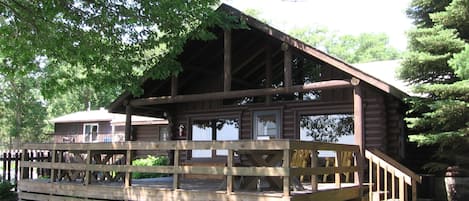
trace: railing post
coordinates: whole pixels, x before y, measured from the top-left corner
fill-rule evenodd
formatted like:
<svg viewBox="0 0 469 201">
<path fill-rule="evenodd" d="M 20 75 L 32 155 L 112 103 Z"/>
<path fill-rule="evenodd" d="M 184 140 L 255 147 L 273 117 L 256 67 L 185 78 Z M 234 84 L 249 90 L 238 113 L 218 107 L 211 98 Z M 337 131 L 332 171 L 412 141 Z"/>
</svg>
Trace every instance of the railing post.
<svg viewBox="0 0 469 201">
<path fill-rule="evenodd" d="M 311 168 L 315 168 L 318 167 L 318 153 L 316 149 L 312 149 L 314 150 L 311 150 Z M 318 190 L 318 179 L 317 175 L 311 175 L 311 180 L 312 192 L 317 192 Z"/>
<path fill-rule="evenodd" d="M 173 177 L 173 189 L 174 191 L 180 188 L 180 186 L 178 170 L 180 168 L 179 164 L 179 160 L 180 154 L 178 149 L 176 148 L 174 151 L 174 160 Z"/>
<path fill-rule="evenodd" d="M 50 173 L 50 181 L 51 183 L 56 181 L 56 170 L 51 166 Z M 51 160 L 51 165 L 55 165 L 57 155 L 57 151 L 54 149 L 50 152 L 52 153 Z"/>
<path fill-rule="evenodd" d="M 91 163 L 92 154 L 91 150 L 87 150 L 87 155 L 85 168 L 85 172 L 84 185 L 87 185 L 91 183 L 91 171 L 89 170 L 89 166 Z"/>
<path fill-rule="evenodd" d="M 232 174 L 233 162 L 233 154 L 234 154 L 232 149 L 230 149 L 228 150 L 227 163 L 228 171 L 226 181 L 227 179 L 227 182 L 226 191 L 228 195 L 232 194 L 233 190 L 233 178 Z"/>
<path fill-rule="evenodd" d="M 129 146 L 126 152 L 126 165 L 129 169 L 132 165 L 132 151 Z M 127 188 L 131 186 L 131 172 L 128 168 L 125 174 L 124 186 Z"/>
<path fill-rule="evenodd" d="M 291 180 L 290 173 L 290 160 L 291 154 L 289 149 L 285 149 L 284 151 L 283 149 L 283 165 L 282 165 L 284 169 L 287 173 L 285 177 L 284 175 L 283 182 L 283 196 L 286 197 L 290 196 L 290 178 Z"/>
</svg>

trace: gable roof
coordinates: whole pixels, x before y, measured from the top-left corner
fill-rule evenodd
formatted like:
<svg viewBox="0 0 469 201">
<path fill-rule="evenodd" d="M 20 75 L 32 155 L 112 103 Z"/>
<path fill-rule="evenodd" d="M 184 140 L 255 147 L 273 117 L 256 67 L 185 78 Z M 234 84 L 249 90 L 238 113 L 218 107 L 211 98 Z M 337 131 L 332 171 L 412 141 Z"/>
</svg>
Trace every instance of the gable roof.
<svg viewBox="0 0 469 201">
<path fill-rule="evenodd" d="M 126 119 L 126 115 L 113 113 L 110 113 L 102 107 L 98 110 L 80 111 L 64 115 L 50 120 L 50 122 L 55 123 L 73 123 L 96 122 L 109 122 L 113 125 L 124 125 Z M 167 120 L 159 118 L 139 116 L 133 114 L 132 119 L 132 125 L 155 124 L 167 124 Z"/>
<path fill-rule="evenodd" d="M 304 54 L 314 58 L 353 77 L 357 78 L 375 87 L 384 92 L 392 95 L 400 99 L 408 96 L 405 92 L 377 78 L 366 73 L 339 59 L 325 53 L 291 36 L 260 21 L 253 17 L 249 16 L 234 8 L 223 3 L 217 10 L 219 12 L 225 12 L 242 20 L 248 25 L 250 29 L 242 34 L 249 35 L 248 39 L 251 40 L 259 39 L 259 37 L 267 36 L 278 43 L 285 43 Z M 181 57 L 194 59 L 197 55 L 201 56 L 200 49 L 204 50 L 212 47 L 203 46 L 203 45 L 197 43 L 203 43 L 203 41 L 189 41 L 185 44 L 191 44 L 197 48 L 192 47 L 189 45 L 189 49 L 184 49 Z M 117 112 L 123 112 L 123 104 L 126 99 L 132 98 L 131 93 L 125 92 L 110 105 L 110 111 Z M 147 79 L 142 85 L 142 87 L 148 87 L 161 88 L 158 90 L 166 90 L 166 94 L 170 88 L 170 84 L 163 84 L 155 85 L 155 83 L 149 83 Z M 212 59 L 216 57 L 215 53 L 219 53 L 221 51 L 213 51 L 211 55 L 202 55 L 203 57 L 199 60 Z M 186 71 L 191 68 L 198 68 L 196 67 L 185 67 L 182 73 L 183 75 L 187 73 Z M 255 57 L 258 52 L 252 52 L 252 56 L 248 59 Z M 197 69 L 209 72 L 215 69 Z M 211 46 L 218 46 L 215 48 L 220 48 L 220 42 Z M 150 92 L 144 97 L 152 97 Z M 251 41 L 237 41 L 244 43 L 248 43 Z M 183 54 L 187 51 L 195 54 Z M 240 46 L 240 44 L 233 42 L 236 45 Z M 221 43 L 221 48 L 223 48 L 223 43 Z M 194 52 L 195 50 L 199 50 L 199 52 Z M 247 46 L 249 44 L 242 44 Z"/>
</svg>

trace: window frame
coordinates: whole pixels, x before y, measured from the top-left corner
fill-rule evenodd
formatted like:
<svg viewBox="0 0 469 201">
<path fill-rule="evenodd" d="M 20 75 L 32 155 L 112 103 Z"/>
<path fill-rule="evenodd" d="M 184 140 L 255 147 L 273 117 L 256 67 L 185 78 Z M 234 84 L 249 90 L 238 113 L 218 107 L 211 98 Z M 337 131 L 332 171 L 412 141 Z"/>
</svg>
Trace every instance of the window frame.
<svg viewBox="0 0 469 201">
<path fill-rule="evenodd" d="M 96 140 L 98 140 L 99 128 L 99 123 L 84 123 L 83 126 L 83 142 L 85 143 L 89 143 L 94 142 L 93 137 L 93 135 L 92 130 L 95 125 L 96 127 Z M 86 141 L 86 137 L 87 133 L 86 132 L 86 128 L 87 126 L 91 126 L 90 131 L 91 131 L 90 133 L 90 137 L 88 141 Z"/>
<path fill-rule="evenodd" d="M 268 138 L 265 136 L 269 136 L 268 139 L 280 139 L 283 126 L 282 118 L 281 117 L 282 111 L 280 110 L 261 110 L 257 111 L 253 111 L 252 116 L 252 139 L 256 140 L 260 140 L 259 137 L 261 136 L 266 138 L 262 138 L 262 140 L 266 140 Z M 262 115 L 275 115 L 275 118 L 277 126 L 277 130 L 275 135 L 259 135 L 258 132 L 258 124 L 257 117 Z"/>
</svg>

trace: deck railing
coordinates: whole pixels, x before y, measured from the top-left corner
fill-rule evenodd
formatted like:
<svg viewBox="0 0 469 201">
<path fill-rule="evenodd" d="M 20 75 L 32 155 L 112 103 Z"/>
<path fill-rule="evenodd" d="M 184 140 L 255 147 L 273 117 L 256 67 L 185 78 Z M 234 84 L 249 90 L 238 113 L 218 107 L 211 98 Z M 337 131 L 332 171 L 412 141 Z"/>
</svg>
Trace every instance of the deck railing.
<svg viewBox="0 0 469 201">
<path fill-rule="evenodd" d="M 387 199 L 405 201 L 409 200 L 408 192 L 408 188 L 411 188 L 411 201 L 417 201 L 417 183 L 421 183 L 421 178 L 415 173 L 380 151 L 376 149 L 370 149 L 365 151 L 365 158 L 369 160 L 369 200 L 389 200 Z"/>
<path fill-rule="evenodd" d="M 260 196 L 267 197 L 272 200 L 304 199 L 305 200 L 326 198 L 338 200 L 354 199 L 360 196 L 362 161 L 358 146 L 312 142 L 306 142 L 286 140 L 262 140 L 256 141 L 243 140 L 239 141 L 182 141 L 148 142 L 96 143 L 72 144 L 27 144 L 23 146 L 24 152 L 31 149 L 38 150 L 49 150 L 53 153 L 51 162 L 33 161 L 24 156 L 21 161 L 22 179 L 18 184 L 19 190 L 19 197 L 28 200 L 46 200 L 52 198 L 56 199 L 65 197 L 118 200 L 136 200 L 148 195 L 160 195 L 171 200 L 183 200 L 189 196 L 196 196 L 201 200 L 232 199 L 235 195 L 247 200 L 258 200 Z M 207 175 L 220 175 L 224 177 L 222 194 L 218 188 L 211 193 L 190 194 L 195 191 L 184 191 L 181 187 L 181 176 L 190 174 Z M 267 178 L 277 178 L 280 188 L 272 194 L 264 193 L 259 193 L 253 198 L 251 193 L 248 197 L 234 186 L 235 181 L 242 177 Z M 199 149 L 218 150 L 227 150 L 226 163 L 221 166 L 205 165 L 189 166 L 184 161 L 190 151 Z M 146 188 L 144 192 L 141 188 L 134 187 L 130 175 L 135 172 L 146 173 L 159 173 L 172 175 L 172 185 L 166 189 Z M 135 151 L 167 151 L 174 161 L 172 165 L 145 167 L 132 165 L 132 158 Z M 28 173 L 30 168 L 43 168 L 50 169 L 51 175 L 45 185 L 29 178 Z M 329 167 L 319 166 L 320 159 L 317 154 L 320 150 L 330 151 L 334 152 L 334 165 Z M 292 157 L 295 157 L 295 152 L 306 151 L 310 153 L 311 161 L 308 165 L 301 167 L 292 163 Z M 319 194 L 323 191 L 318 175 L 335 175 L 333 183 L 329 183 L 328 194 Z M 308 188 L 299 193 L 292 187 L 300 176 L 309 177 Z M 82 175 L 77 180 L 81 185 L 70 185 L 70 182 L 60 182 L 64 177 L 64 172 L 68 173 L 69 181 L 71 174 Z M 352 163 L 343 167 L 342 158 L 346 152 L 350 153 Z M 348 173 L 354 175 L 353 183 L 344 184 L 342 175 Z M 98 176 L 102 180 L 121 181 L 121 185 L 107 185 L 97 181 Z M 81 160 L 64 160 L 65 154 L 73 154 Z M 243 165 L 240 158 L 244 155 L 251 160 L 249 166 Z M 120 163 L 109 163 L 111 157 L 117 161 L 116 156 L 121 156 Z M 122 175 L 121 179 L 117 178 L 118 173 Z"/>
</svg>

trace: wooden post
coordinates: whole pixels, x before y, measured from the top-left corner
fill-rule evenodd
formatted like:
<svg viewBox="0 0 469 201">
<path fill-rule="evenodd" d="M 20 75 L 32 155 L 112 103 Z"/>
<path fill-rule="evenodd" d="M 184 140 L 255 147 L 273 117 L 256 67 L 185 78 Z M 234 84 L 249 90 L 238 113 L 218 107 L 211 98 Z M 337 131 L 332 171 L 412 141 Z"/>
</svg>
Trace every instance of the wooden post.
<svg viewBox="0 0 469 201">
<path fill-rule="evenodd" d="M 22 180 L 27 179 L 29 179 L 29 168 L 27 167 L 22 167 L 21 170 L 21 178 Z M 28 151 L 27 149 L 23 149 L 22 152 L 22 157 L 21 161 L 24 162 L 28 161 L 29 159 Z"/>
<path fill-rule="evenodd" d="M 91 182 L 91 171 L 89 169 L 89 165 L 91 164 L 92 154 L 91 150 L 87 150 L 86 165 L 85 176 L 84 181 L 84 185 L 89 185 Z"/>
<path fill-rule="evenodd" d="M 291 59 L 292 61 L 292 56 L 291 47 L 287 46 L 289 45 L 285 43 L 282 44 L 282 49 L 284 52 L 284 86 L 287 87 L 291 87 L 292 85 L 292 64 Z"/>
<path fill-rule="evenodd" d="M 360 80 L 356 78 L 352 78 L 350 83 L 354 86 L 353 90 L 354 114 L 354 137 L 355 143 L 359 146 L 360 150 L 356 157 L 358 164 L 363 164 L 364 164 L 365 146 L 364 141 L 365 143 L 364 122 L 365 124 L 364 118 L 363 101 L 363 97 L 362 90 L 360 84 Z M 359 165 L 359 171 L 354 173 L 355 177 L 355 183 L 357 183 L 361 186 L 363 184 L 364 174 L 363 176 L 364 170 L 364 165 L 360 167 Z M 371 189 L 372 179 L 372 163 L 370 162 L 369 170 L 370 174 L 369 182 L 370 188 L 370 198 L 372 193 Z M 363 190 L 364 189 L 360 188 L 360 196 L 363 197 Z M 379 180 L 379 175 L 377 175 L 377 180 Z M 379 192 L 379 189 L 376 190 Z"/>
<path fill-rule="evenodd" d="M 265 62 L 266 64 L 265 69 L 266 79 L 265 84 L 265 88 L 269 88 L 272 87 L 272 51 L 271 47 L 268 43 L 268 41 L 267 40 L 265 47 Z M 266 103 L 269 104 L 272 102 L 272 97 L 271 95 L 267 95 L 265 96 L 266 100 Z"/>
<path fill-rule="evenodd" d="M 315 168 L 318 167 L 318 154 L 317 150 L 313 149 L 312 151 L 311 149 L 311 168 Z M 311 175 L 311 181 L 312 191 L 313 193 L 318 191 L 318 182 L 317 175 Z"/>
<path fill-rule="evenodd" d="M 342 166 L 341 161 L 342 161 L 341 157 L 342 157 L 341 151 L 336 151 L 335 163 L 334 165 L 335 167 L 340 169 Z M 342 172 L 338 172 L 336 173 L 335 174 L 335 181 L 336 187 L 340 189 L 341 187 L 341 177 L 340 177 Z"/>
<path fill-rule="evenodd" d="M 180 188 L 180 186 L 178 170 L 180 168 L 179 165 L 179 151 L 180 150 L 176 149 L 174 151 L 174 162 L 173 179 L 173 190 L 176 190 Z"/>
<path fill-rule="evenodd" d="M 353 91 L 354 109 L 354 136 L 355 142 L 358 146 L 359 144 L 361 154 L 364 155 L 364 132 L 363 126 L 364 128 L 363 110 L 363 106 L 362 91 L 360 86 L 360 82 L 361 81 L 356 78 L 352 78 L 351 82 L 354 87 Z"/>
<path fill-rule="evenodd" d="M 132 180 L 131 176 L 131 173 L 128 169 L 125 174 L 124 187 L 128 188 L 129 186 L 130 188 Z M 131 167 L 132 163 L 132 150 L 128 149 L 126 152 L 126 165 L 127 167 Z"/>
<path fill-rule="evenodd" d="M 283 196 L 285 197 L 289 197 L 290 195 L 290 178 L 291 180 L 290 173 L 290 160 L 291 154 L 289 149 L 285 149 L 284 151 L 283 149 L 283 168 L 287 170 L 287 175 L 283 177 Z"/>
<path fill-rule="evenodd" d="M 126 115 L 125 132 L 125 141 L 131 141 L 132 139 L 132 118 L 133 108 L 129 105 L 131 104 L 127 104 L 126 107 Z"/>
<path fill-rule="evenodd" d="M 232 80 L 231 73 L 231 30 L 229 29 L 225 29 L 224 32 L 224 91 L 226 92 L 231 90 L 231 78 Z"/>
<path fill-rule="evenodd" d="M 56 170 L 52 168 L 50 170 L 50 181 L 51 183 L 56 181 Z M 57 157 L 57 152 L 54 148 L 51 152 L 52 153 L 51 160 L 51 165 L 54 165 L 55 161 L 56 163 Z"/>
<path fill-rule="evenodd" d="M 174 97 L 178 94 L 178 79 L 177 75 L 173 74 L 171 77 L 171 96 Z"/>
<path fill-rule="evenodd" d="M 227 162 L 227 166 L 229 170 L 226 180 L 227 180 L 227 184 L 226 191 L 228 195 L 231 195 L 233 191 L 233 176 L 232 176 L 233 160 L 234 156 L 233 158 L 234 153 L 232 149 L 229 149 L 228 151 Z"/>
</svg>

